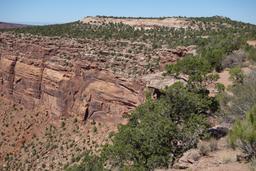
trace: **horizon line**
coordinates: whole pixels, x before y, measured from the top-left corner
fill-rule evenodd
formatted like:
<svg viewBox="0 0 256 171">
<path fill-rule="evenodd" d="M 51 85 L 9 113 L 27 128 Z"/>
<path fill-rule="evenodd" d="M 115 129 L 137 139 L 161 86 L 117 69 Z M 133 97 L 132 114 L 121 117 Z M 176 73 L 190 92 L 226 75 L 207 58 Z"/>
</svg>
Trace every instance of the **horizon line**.
<svg viewBox="0 0 256 171">
<path fill-rule="evenodd" d="M 241 23 L 256 25 L 256 23 L 251 22 L 247 21 L 243 21 L 238 19 L 234 19 L 231 17 L 229 17 L 221 15 L 202 16 L 126 16 L 116 15 L 118 16 L 110 15 L 88 15 L 78 19 L 76 19 L 68 21 L 48 21 L 50 22 L 44 21 L 40 22 L 36 21 L 16 21 L 0 20 L 0 22 L 12 24 L 33 25 L 31 26 L 42 25 L 46 25 L 63 24 L 78 21 L 79 21 L 84 18 L 89 17 L 106 17 L 112 18 L 110 17 L 123 18 L 202 18 L 219 17 L 223 17 L 231 19 L 232 21 L 243 22 Z"/>
</svg>

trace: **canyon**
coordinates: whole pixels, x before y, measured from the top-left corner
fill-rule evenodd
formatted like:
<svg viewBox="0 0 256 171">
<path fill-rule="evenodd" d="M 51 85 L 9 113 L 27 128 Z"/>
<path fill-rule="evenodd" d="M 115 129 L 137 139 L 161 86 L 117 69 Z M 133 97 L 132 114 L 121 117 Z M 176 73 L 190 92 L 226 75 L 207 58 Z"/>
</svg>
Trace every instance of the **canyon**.
<svg viewBox="0 0 256 171">
<path fill-rule="evenodd" d="M 88 167 L 83 162 L 87 152 L 93 154 L 97 158 L 107 146 L 121 151 L 131 144 L 131 151 L 138 150 L 145 146 L 149 146 L 148 150 L 142 149 L 142 153 L 159 148 L 163 153 L 161 140 L 162 136 L 168 140 L 173 137 L 178 138 L 165 145 L 171 150 L 184 144 L 184 149 L 177 153 L 171 152 L 160 157 L 167 157 L 171 160 L 159 162 L 155 169 L 163 169 L 178 170 L 183 169 L 204 170 L 210 166 L 214 171 L 222 167 L 231 168 L 249 168 L 248 164 L 239 164 L 235 156 L 243 155 L 242 151 L 230 149 L 227 140 L 227 133 L 231 126 L 222 125 L 224 119 L 221 115 L 221 95 L 226 96 L 236 83 L 231 77 L 232 67 L 237 66 L 245 78 L 255 70 L 253 54 L 255 45 L 254 31 L 256 26 L 237 22 L 227 18 L 218 16 L 193 18 L 181 17 L 146 18 L 96 16 L 89 17 L 70 23 L 42 26 L 29 26 L 25 28 L 16 28 L 8 30 L 0 30 L 0 166 L 0 170 L 68 170 L 74 166 Z M 190 127 L 195 115 L 204 118 L 195 126 L 202 126 L 206 134 L 211 134 L 210 130 L 215 131 L 217 136 L 210 135 L 214 140 L 205 140 L 202 134 L 195 132 L 197 127 Z M 195 138 L 193 146 L 186 146 L 186 138 Z M 174 133 L 169 135 L 172 131 L 162 134 L 165 130 L 165 126 L 173 126 Z M 176 120 L 184 115 L 188 116 L 191 120 Z M 155 139 L 156 148 L 150 147 L 151 139 Z M 203 154 L 202 150 L 209 147 L 214 149 Z M 121 144 L 115 145 L 116 136 Z M 172 85 L 178 81 L 185 83 Z M 178 117 L 173 116 L 177 110 Z M 207 126 L 202 124 L 207 121 Z M 108 165 L 108 160 L 103 166 Z M 154 152 L 148 152 L 153 156 Z"/>
</svg>

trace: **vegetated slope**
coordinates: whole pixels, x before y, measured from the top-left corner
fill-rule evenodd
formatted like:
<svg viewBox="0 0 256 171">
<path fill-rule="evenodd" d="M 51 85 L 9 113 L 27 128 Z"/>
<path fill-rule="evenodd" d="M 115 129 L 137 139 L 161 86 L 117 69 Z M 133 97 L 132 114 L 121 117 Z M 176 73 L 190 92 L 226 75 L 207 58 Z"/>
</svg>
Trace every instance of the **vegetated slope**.
<svg viewBox="0 0 256 171">
<path fill-rule="evenodd" d="M 45 36 L 56 36 L 78 38 L 85 38 L 107 40 L 129 40 L 135 42 L 142 42 L 154 45 L 153 48 L 168 47 L 173 48 L 177 46 L 184 45 L 182 46 L 192 45 L 205 46 L 210 43 L 215 44 L 220 40 L 227 39 L 234 44 L 235 42 L 230 40 L 242 39 L 246 40 L 248 37 L 253 38 L 255 37 L 255 26 L 253 25 L 235 21 L 227 18 L 217 17 L 210 17 L 206 18 L 186 18 L 187 21 L 194 23 L 199 29 L 194 29 L 189 27 L 185 29 L 185 28 L 176 29 L 176 28 L 161 27 L 152 29 L 143 29 L 143 27 L 140 29 L 121 23 L 108 23 L 99 25 L 89 24 L 84 24 L 78 21 L 73 23 L 63 24 L 59 25 L 45 26 L 32 27 L 23 29 L 18 29 L 14 32 L 21 33 L 28 33 L 40 35 Z"/>
<path fill-rule="evenodd" d="M 17 137 L 10 130 L 9 125 L 17 125 L 23 128 L 23 124 L 12 122 L 12 119 L 6 119 L 6 112 L 1 113 L 2 117 L 6 122 L 3 129 L 8 130 L 2 145 L 5 149 L 13 149 L 2 155 L 4 169 L 26 168 L 60 170 L 66 165 L 79 162 L 69 170 L 93 170 L 102 169 L 105 163 L 105 169 L 119 168 L 124 169 L 149 170 L 159 167 L 166 167 L 172 165 L 182 154 L 187 149 L 195 147 L 200 138 L 204 137 L 208 124 L 206 120 L 209 115 L 214 116 L 216 111 L 220 110 L 216 97 L 210 97 L 205 84 L 216 81 L 217 75 L 208 74 L 215 70 L 220 71 L 226 68 L 243 65 L 247 62 L 255 61 L 255 50 L 245 44 L 249 40 L 255 40 L 255 26 L 220 17 L 211 17 L 209 18 L 185 18 L 189 23 L 193 23 L 194 28 L 187 27 L 183 28 L 157 27 L 147 29 L 135 27 L 121 23 L 84 24 L 80 22 L 47 26 L 36 26 L 12 30 L 1 34 L 0 44 L 4 53 L 1 53 L 1 82 L 4 86 L 0 87 L 6 93 L 13 93 L 11 99 L 18 99 L 14 102 L 22 102 L 22 97 L 28 97 L 40 90 L 41 94 L 47 94 L 45 101 L 49 104 L 57 104 L 60 116 L 63 111 L 74 109 L 82 109 L 82 114 L 65 116 L 65 124 L 57 118 L 53 119 L 51 128 L 43 128 L 42 132 L 46 135 L 35 134 L 35 138 L 29 139 L 23 144 L 21 152 L 14 149 L 12 136 Z M 135 78 L 139 82 L 141 75 L 163 71 L 177 79 L 181 78 L 186 84 L 177 84 L 164 90 L 153 89 L 153 100 L 149 99 L 132 113 L 128 125 L 119 127 L 119 133 L 107 135 L 111 130 L 115 130 L 117 123 L 110 126 L 105 126 L 113 122 L 113 117 L 119 117 L 123 111 L 112 110 L 116 114 L 110 113 L 103 115 L 102 111 L 108 111 L 121 103 L 129 109 L 136 108 L 133 104 L 117 97 L 116 93 L 122 97 L 128 96 L 119 89 L 125 89 L 137 98 L 142 96 L 137 90 L 131 89 L 130 78 Z M 31 74 L 38 70 L 42 69 L 42 78 L 31 83 Z M 101 142 L 106 138 L 108 143 L 113 135 L 112 143 L 103 148 Z M 54 116 L 51 110 L 42 109 L 42 115 Z M 73 142 L 63 141 L 62 136 L 75 138 Z M 100 154 L 102 148 L 104 149 L 100 157 L 83 152 L 89 151 L 95 154 Z M 26 92 L 21 88 L 36 84 Z M 110 104 L 106 107 L 104 97 L 108 97 Z M 21 66 L 29 69 L 22 75 Z M 79 101 L 78 105 L 72 105 L 69 101 Z M 83 82 L 82 91 L 76 86 Z M 87 131 L 90 136 L 84 137 L 83 131 Z M 18 72 L 13 72 L 17 63 Z M 42 156 L 33 156 L 34 151 Z M 46 144 L 50 140 L 54 140 L 52 144 Z M 183 58 L 189 53 L 194 55 Z M 86 125 L 83 124 L 83 118 L 87 121 Z M 30 126 L 27 133 L 31 133 Z M 91 134 L 96 132 L 99 136 Z M 181 59 L 176 65 L 177 59 Z M 112 89 L 106 89 L 111 85 Z M 149 98 L 151 92 L 147 92 Z M 88 124 L 91 120 L 91 128 Z M 127 73 L 134 68 L 133 72 Z M 128 81 L 127 85 L 122 83 Z M 111 76 L 110 80 L 105 79 Z M 73 150 L 75 145 L 77 150 Z M 89 110 L 91 115 L 88 117 Z M 53 162 L 57 159 L 58 163 Z M 219 92 L 223 91 L 222 87 Z M 14 40 L 18 40 L 16 44 Z"/>
</svg>

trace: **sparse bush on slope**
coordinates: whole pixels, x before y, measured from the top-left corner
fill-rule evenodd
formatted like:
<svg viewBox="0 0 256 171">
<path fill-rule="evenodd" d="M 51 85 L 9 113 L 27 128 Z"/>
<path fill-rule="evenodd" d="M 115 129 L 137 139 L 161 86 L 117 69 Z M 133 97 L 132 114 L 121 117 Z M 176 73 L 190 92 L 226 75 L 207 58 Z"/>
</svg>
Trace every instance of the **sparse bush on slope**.
<svg viewBox="0 0 256 171">
<path fill-rule="evenodd" d="M 254 71 L 244 78 L 243 82 L 242 84 L 238 84 L 234 86 L 230 89 L 231 93 L 232 94 L 225 94 L 220 101 L 221 107 L 222 112 L 226 115 L 227 118 L 233 120 L 239 117 L 245 116 L 245 113 L 252 108 L 256 101 L 256 72 Z"/>
<path fill-rule="evenodd" d="M 256 62 L 256 48 L 249 46 L 246 47 L 246 52 L 249 60 L 254 61 L 252 62 Z"/>
<path fill-rule="evenodd" d="M 79 165 L 77 164 L 74 165 L 65 169 L 67 171 L 102 171 L 106 170 L 104 168 L 103 162 L 101 158 L 95 155 L 91 154 L 88 152 L 86 152 L 82 159 L 81 163 Z"/>
<path fill-rule="evenodd" d="M 248 160 L 249 159 L 253 159 L 251 158 L 256 157 L 256 105 L 254 105 L 251 110 L 247 112 L 245 118 L 242 120 L 238 119 L 235 123 L 229 135 L 229 140 L 231 144 L 232 145 L 236 145 L 240 147 L 247 155 Z"/>
</svg>

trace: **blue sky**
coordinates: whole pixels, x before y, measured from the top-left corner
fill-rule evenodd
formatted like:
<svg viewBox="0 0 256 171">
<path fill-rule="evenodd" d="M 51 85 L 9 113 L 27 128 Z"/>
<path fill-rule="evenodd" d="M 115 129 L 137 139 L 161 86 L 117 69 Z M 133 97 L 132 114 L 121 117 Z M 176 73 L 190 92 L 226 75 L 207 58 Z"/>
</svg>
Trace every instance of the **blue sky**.
<svg viewBox="0 0 256 171">
<path fill-rule="evenodd" d="M 212 16 L 217 15 L 226 16 L 236 20 L 253 23 L 256 24 L 256 0 L 0 0 L 0 21 L 21 23 L 34 24 L 41 24 L 60 23 L 78 20 L 86 16 L 104 15 L 123 16 L 190 16 Z"/>
</svg>

